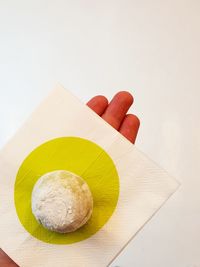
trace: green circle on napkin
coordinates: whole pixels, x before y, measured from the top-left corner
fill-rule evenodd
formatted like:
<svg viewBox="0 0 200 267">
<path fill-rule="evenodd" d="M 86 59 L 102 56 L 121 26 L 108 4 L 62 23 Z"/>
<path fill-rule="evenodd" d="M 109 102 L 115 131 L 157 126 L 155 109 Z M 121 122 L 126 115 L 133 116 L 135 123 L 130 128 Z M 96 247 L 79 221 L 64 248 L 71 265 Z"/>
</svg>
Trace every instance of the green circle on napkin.
<svg viewBox="0 0 200 267">
<path fill-rule="evenodd" d="M 115 209 L 117 204 L 119 193 L 119 177 L 115 166 L 109 155 L 99 146 L 93 142 L 79 137 L 60 137 L 44 143 L 31 152 L 25 159 L 20 167 L 16 178 L 14 192 L 14 197 L 17 214 L 21 223 L 30 234 L 36 238 L 42 241 L 53 244 L 68 244 L 75 243 L 90 237 L 103 227 L 105 223 L 109 220 Z M 46 173 L 55 170 L 67 170 L 81 176 L 86 181 L 89 186 L 93 196 L 94 205 L 92 215 L 89 221 L 85 225 L 74 232 L 63 234 L 49 231 L 39 224 L 32 213 L 31 206 L 31 198 L 32 190 L 37 180 Z"/>
</svg>

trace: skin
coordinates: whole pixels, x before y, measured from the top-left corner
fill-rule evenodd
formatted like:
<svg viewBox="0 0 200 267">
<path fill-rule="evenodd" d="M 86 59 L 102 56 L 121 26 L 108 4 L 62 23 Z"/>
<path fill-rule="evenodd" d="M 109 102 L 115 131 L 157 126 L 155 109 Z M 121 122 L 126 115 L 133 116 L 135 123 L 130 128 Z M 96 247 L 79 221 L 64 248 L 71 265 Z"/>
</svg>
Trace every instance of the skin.
<svg viewBox="0 0 200 267">
<path fill-rule="evenodd" d="M 0 249 L 0 266 L 3 267 L 20 267 L 14 262 L 13 262 L 11 258 L 6 254 L 5 253 L 4 251 Z"/>
<path fill-rule="evenodd" d="M 87 105 L 113 127 L 117 130 L 130 141 L 130 142 L 135 143 L 136 138 L 140 124 L 140 122 L 137 116 L 133 114 L 126 114 L 133 103 L 134 100 L 132 95 L 129 92 L 125 91 L 120 91 L 115 95 L 109 103 L 106 97 L 101 95 L 96 96 L 91 99 L 87 102 Z"/>
<path fill-rule="evenodd" d="M 87 106 L 89 107 L 103 119 L 122 134 L 123 136 L 127 138 L 130 142 L 135 143 L 135 142 L 140 124 L 140 122 L 137 116 L 133 114 L 126 114 L 134 101 L 133 96 L 129 92 L 125 91 L 120 91 L 115 95 L 109 103 L 106 97 L 101 95 L 96 96 L 91 99 L 87 102 Z M 0 248 L 0 266 L 3 267 L 20 267 L 10 259 L 7 254 L 5 254 Z"/>
</svg>

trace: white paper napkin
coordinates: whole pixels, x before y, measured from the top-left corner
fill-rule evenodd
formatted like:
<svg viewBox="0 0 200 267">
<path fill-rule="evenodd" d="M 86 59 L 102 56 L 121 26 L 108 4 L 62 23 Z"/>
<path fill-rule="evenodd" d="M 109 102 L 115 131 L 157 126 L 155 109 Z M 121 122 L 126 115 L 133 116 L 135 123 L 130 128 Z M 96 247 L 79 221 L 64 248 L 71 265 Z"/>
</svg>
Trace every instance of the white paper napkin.
<svg viewBox="0 0 200 267">
<path fill-rule="evenodd" d="M 17 263 L 22 267 L 95 267 L 107 267 L 133 237 L 161 206 L 178 187 L 178 182 L 148 158 L 120 134 L 68 91 L 58 86 L 40 105 L 15 135 L 0 152 L 0 247 Z M 120 192 L 117 207 L 115 211 L 109 220 L 98 232 L 87 239 L 76 243 L 63 245 L 49 244 L 41 241 L 35 238 L 27 232 L 21 224 L 16 213 L 14 201 L 14 185 L 17 172 L 22 162 L 33 149 L 45 142 L 54 138 L 68 136 L 80 137 L 91 140 L 103 148 L 110 156 L 115 164 L 120 180 Z"/>
</svg>

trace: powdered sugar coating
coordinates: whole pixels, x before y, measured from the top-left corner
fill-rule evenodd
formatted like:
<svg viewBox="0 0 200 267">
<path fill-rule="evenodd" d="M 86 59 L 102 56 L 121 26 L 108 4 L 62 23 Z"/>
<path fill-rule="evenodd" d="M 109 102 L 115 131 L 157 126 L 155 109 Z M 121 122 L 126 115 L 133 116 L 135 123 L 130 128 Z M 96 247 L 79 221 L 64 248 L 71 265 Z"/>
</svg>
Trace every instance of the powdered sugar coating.
<svg viewBox="0 0 200 267">
<path fill-rule="evenodd" d="M 40 178 L 36 183 L 33 189 L 32 194 L 32 212 L 37 220 L 46 228 L 52 231 L 63 233 L 71 232 L 76 230 L 82 226 L 88 221 L 91 216 L 93 207 L 93 200 L 91 192 L 86 182 L 79 176 L 71 172 L 64 170 L 59 170 L 47 173 L 40 177 Z"/>
</svg>

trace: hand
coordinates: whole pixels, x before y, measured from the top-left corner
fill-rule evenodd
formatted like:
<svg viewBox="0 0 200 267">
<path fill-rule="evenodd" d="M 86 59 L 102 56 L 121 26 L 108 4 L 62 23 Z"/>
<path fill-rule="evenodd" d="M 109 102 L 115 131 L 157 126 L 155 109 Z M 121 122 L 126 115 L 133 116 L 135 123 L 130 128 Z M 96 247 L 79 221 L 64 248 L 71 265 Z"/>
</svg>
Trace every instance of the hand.
<svg viewBox="0 0 200 267">
<path fill-rule="evenodd" d="M 107 98 L 101 95 L 96 96 L 87 102 L 87 105 L 113 127 L 117 130 L 130 141 L 130 142 L 135 143 L 136 138 L 140 124 L 138 117 L 132 114 L 127 114 L 128 109 L 130 108 L 133 103 L 133 97 L 129 92 L 125 91 L 119 91 L 113 98 L 109 104 Z"/>
<path fill-rule="evenodd" d="M 133 103 L 133 97 L 130 93 L 125 91 L 121 91 L 116 94 L 113 98 L 109 104 L 107 98 L 101 95 L 96 96 L 91 99 L 87 104 L 90 108 L 100 116 L 113 127 L 117 130 L 130 141 L 134 144 L 136 139 L 137 134 L 140 124 L 138 117 L 132 114 L 127 114 L 128 109 L 130 108 Z M 5 267 L 16 267 L 19 266 L 15 263 L 0 249 L 0 266 Z"/>
<path fill-rule="evenodd" d="M 2 249 L 0 249 L 0 266 L 3 267 L 20 267 L 13 261 L 12 260 L 12 259 L 8 257 L 8 256 L 5 252 L 4 253 Z"/>
</svg>

